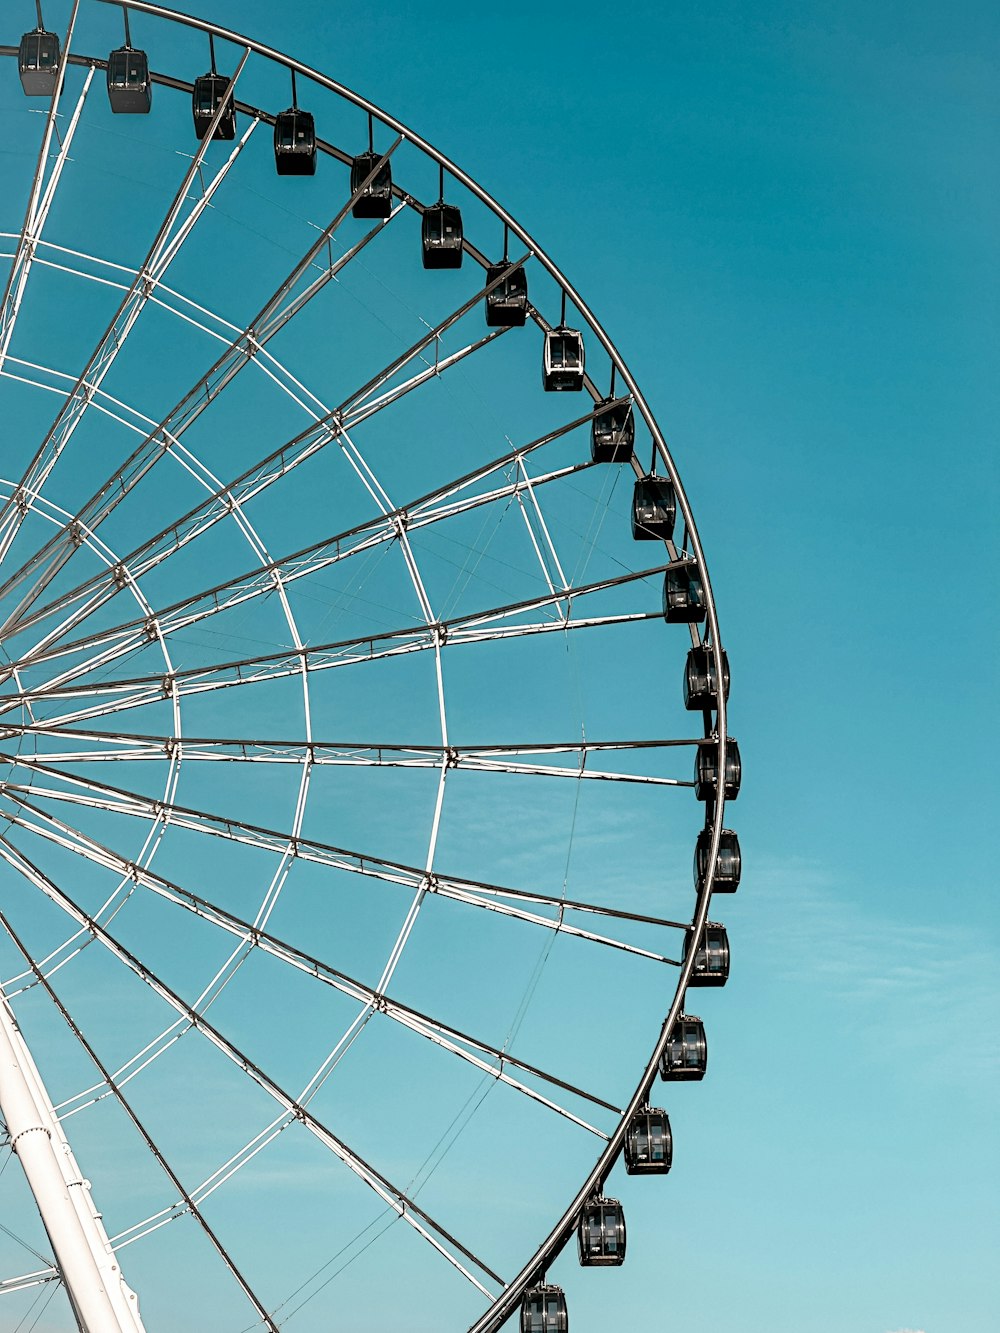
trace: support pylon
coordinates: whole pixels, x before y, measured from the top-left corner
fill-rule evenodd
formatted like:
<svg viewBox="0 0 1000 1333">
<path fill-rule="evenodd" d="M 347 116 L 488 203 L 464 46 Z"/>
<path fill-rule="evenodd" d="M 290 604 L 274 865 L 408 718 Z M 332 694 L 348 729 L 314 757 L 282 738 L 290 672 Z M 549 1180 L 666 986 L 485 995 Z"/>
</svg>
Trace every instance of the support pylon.
<svg viewBox="0 0 1000 1333">
<path fill-rule="evenodd" d="M 0 995 L 0 1110 L 7 1125 L 10 1139 L 38 1207 L 81 1333 L 145 1333 L 138 1309 L 138 1298 L 125 1282 L 91 1194 L 90 1182 L 84 1179 L 6 997 Z"/>
</svg>

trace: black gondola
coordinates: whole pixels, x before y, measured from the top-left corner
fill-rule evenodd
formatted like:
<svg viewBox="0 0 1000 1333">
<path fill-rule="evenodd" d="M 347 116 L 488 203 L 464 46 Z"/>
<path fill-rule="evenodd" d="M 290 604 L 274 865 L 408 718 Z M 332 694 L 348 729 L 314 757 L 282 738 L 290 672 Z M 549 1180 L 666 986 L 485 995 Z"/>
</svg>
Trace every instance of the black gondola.
<svg viewBox="0 0 1000 1333">
<path fill-rule="evenodd" d="M 635 425 L 632 405 L 626 401 L 609 399 L 603 400 L 596 405 L 591 428 L 591 456 L 593 462 L 617 463 L 627 462 L 631 459 L 635 436 Z"/>
<path fill-rule="evenodd" d="M 684 702 L 686 710 L 693 711 L 712 709 L 718 707 L 718 685 L 712 648 L 705 643 L 692 647 L 687 656 L 684 677 Z M 730 676 L 727 652 L 723 649 L 722 656 L 724 698 L 728 699 L 730 690 Z"/>
<path fill-rule="evenodd" d="M 116 114 L 148 114 L 151 108 L 152 96 L 152 87 L 147 56 L 145 52 L 126 45 L 109 53 L 107 68 L 107 90 L 112 111 Z"/>
<path fill-rule="evenodd" d="M 667 623 L 700 623 L 706 619 L 706 608 L 703 584 L 697 566 L 692 564 L 671 566 L 666 570 L 663 589 L 663 616 Z"/>
<path fill-rule="evenodd" d="M 422 221 L 422 240 L 423 268 L 428 269 L 457 269 L 461 267 L 463 256 L 463 227 L 460 209 L 456 206 L 440 202 L 426 209 Z"/>
<path fill-rule="evenodd" d="M 741 874 L 741 853 L 737 834 L 731 829 L 721 829 L 720 838 L 712 887 L 712 892 L 735 892 L 739 885 Z M 711 828 L 702 828 L 697 840 L 694 858 L 694 876 L 696 891 L 702 892 L 707 872 L 711 838 Z"/>
<path fill-rule="evenodd" d="M 716 798 L 718 793 L 719 759 L 717 744 L 705 744 L 699 746 L 696 756 L 694 772 L 695 793 L 697 800 L 704 801 Z M 732 800 L 736 798 L 739 792 L 741 780 L 741 763 L 738 744 L 730 738 L 726 748 L 725 799 Z"/>
<path fill-rule="evenodd" d="M 520 1333 L 569 1333 L 568 1313 L 563 1289 L 558 1286 L 541 1283 L 526 1291 L 522 1299 L 520 1323 Z"/>
<path fill-rule="evenodd" d="M 634 1114 L 627 1127 L 624 1145 L 625 1166 L 627 1174 L 665 1174 L 669 1172 L 672 1162 L 672 1136 L 669 1118 L 665 1110 L 646 1106 Z"/>
<path fill-rule="evenodd" d="M 528 301 L 527 276 L 523 267 L 507 272 L 509 264 L 504 262 L 489 266 L 487 273 L 487 285 L 499 279 L 496 286 L 485 295 L 487 327 L 523 327 L 526 321 Z"/>
<path fill-rule="evenodd" d="M 659 1063 L 660 1076 L 666 1081 L 697 1081 L 704 1077 L 707 1066 L 707 1044 L 704 1026 L 699 1017 L 679 1014 Z"/>
<path fill-rule="evenodd" d="M 274 150 L 277 175 L 306 175 L 311 176 L 315 174 L 317 157 L 315 123 L 313 114 L 293 106 L 278 114 L 275 119 L 274 130 Z"/>
<path fill-rule="evenodd" d="M 561 326 L 545 333 L 543 355 L 543 386 L 546 391 L 582 391 L 584 380 L 585 351 L 582 332 Z"/>
<path fill-rule="evenodd" d="M 653 476 L 637 479 L 634 487 L 632 509 L 632 535 L 635 540 L 670 540 L 673 535 L 676 512 L 676 500 L 673 485 L 669 478 Z"/>
<path fill-rule="evenodd" d="M 39 27 L 22 35 L 19 48 L 19 71 L 23 90 L 26 96 L 50 97 L 55 93 L 60 54 L 60 42 L 57 34 L 44 29 L 39 16 Z"/>
<path fill-rule="evenodd" d="M 352 195 L 358 195 L 352 207 L 352 216 L 357 219 L 384 219 L 390 216 L 392 208 L 392 180 L 390 163 L 386 159 L 365 186 L 364 182 L 372 173 L 380 159 L 381 155 L 372 149 L 358 155 L 352 159 L 350 184 Z"/>
<path fill-rule="evenodd" d="M 688 984 L 697 987 L 724 986 L 728 979 L 730 967 L 730 952 L 727 932 L 722 924 L 707 922 L 695 952 L 695 962 Z M 694 934 L 689 930 L 685 945 L 685 960 Z"/>
<path fill-rule="evenodd" d="M 584 1266 L 619 1266 L 624 1262 L 626 1247 L 626 1230 L 623 1208 L 618 1200 L 602 1197 L 592 1197 L 585 1205 L 579 1219 L 577 1233 L 579 1263 Z"/>
<path fill-rule="evenodd" d="M 192 103 L 195 132 L 198 139 L 203 140 L 208 132 L 215 113 L 221 104 L 223 110 L 212 137 L 217 140 L 234 140 L 236 128 L 234 101 L 230 91 L 230 79 L 211 70 L 195 80 Z"/>
</svg>

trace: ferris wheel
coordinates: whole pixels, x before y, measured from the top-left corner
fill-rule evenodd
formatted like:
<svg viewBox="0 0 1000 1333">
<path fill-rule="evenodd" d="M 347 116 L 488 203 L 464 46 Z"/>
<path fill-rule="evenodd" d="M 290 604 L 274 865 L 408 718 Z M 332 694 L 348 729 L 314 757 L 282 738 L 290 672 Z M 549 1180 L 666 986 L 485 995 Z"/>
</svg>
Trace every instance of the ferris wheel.
<svg viewBox="0 0 1000 1333">
<path fill-rule="evenodd" d="M 143 0 L 49 0 L 8 6 L 0 75 L 12 150 L 3 161 L 0 492 L 0 1297 L 22 1327 L 204 1329 L 500 1330 L 586 1333 L 589 1285 L 625 1261 L 628 1200 L 671 1170 L 670 1098 L 706 1073 L 708 1037 L 689 992 L 727 981 L 730 941 L 709 904 L 740 884 L 740 847 L 724 808 L 740 791 L 740 751 L 727 732 L 729 669 L 698 531 L 675 464 L 646 400 L 608 335 L 551 257 L 476 181 L 388 112 L 305 63 L 217 25 Z"/>
</svg>

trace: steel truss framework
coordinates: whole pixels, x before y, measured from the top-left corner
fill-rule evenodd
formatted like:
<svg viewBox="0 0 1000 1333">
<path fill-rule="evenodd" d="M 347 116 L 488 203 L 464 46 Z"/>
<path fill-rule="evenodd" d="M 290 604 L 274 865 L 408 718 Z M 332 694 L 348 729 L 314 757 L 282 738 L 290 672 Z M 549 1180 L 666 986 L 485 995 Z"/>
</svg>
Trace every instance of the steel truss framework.
<svg viewBox="0 0 1000 1333">
<path fill-rule="evenodd" d="M 625 733 L 556 730 L 565 655 L 584 673 L 636 649 L 639 665 L 684 656 L 684 628 L 660 625 L 659 585 L 667 571 L 690 566 L 704 585 L 705 625 L 690 624 L 690 645 L 707 644 L 717 682 L 727 673 L 704 552 L 682 483 L 647 401 L 606 332 L 544 249 L 473 179 L 389 113 L 303 63 L 226 29 L 138 0 L 128 10 L 146 19 L 154 61 L 156 25 L 213 38 L 227 54 L 239 128 L 231 145 L 206 136 L 190 151 L 143 256 L 95 254 L 60 213 L 60 199 L 83 154 L 107 60 L 77 50 L 78 0 L 62 33 L 61 90 L 46 108 L 21 229 L 0 234 L 8 268 L 0 318 L 0 390 L 43 400 L 52 424 L 5 456 L 0 491 L 0 836 L 5 1015 L 15 1043 L 53 1018 L 89 1072 L 53 1106 L 37 1072 L 35 1110 L 49 1139 L 63 1143 L 63 1124 L 111 1107 L 165 1182 L 159 1205 L 116 1217 L 110 1240 L 93 1205 L 76 1206 L 104 1259 L 187 1218 L 228 1273 L 254 1328 L 284 1325 L 289 1297 L 263 1286 L 210 1214 L 221 1197 L 254 1172 L 291 1128 L 363 1187 L 472 1293 L 451 1325 L 483 1333 L 500 1328 L 564 1249 L 589 1198 L 603 1191 L 684 1006 L 695 952 L 683 946 L 705 928 L 725 815 L 722 791 L 697 816 L 710 835 L 707 872 L 673 916 L 603 885 L 599 868 L 586 896 L 530 865 L 511 883 L 454 830 L 471 810 L 534 807 L 546 821 L 570 791 L 569 857 L 578 812 L 591 791 L 694 807 L 690 763 L 707 746 L 727 772 L 726 693 L 670 736 L 641 699 Z M 411 1163 L 361 1150 L 337 1121 L 334 1087 L 372 1035 L 374 1018 L 534 1110 L 547 1135 L 573 1135 L 574 1187 L 500 1260 L 417 1195 Z M 233 318 L 192 287 L 190 253 L 218 215 L 281 107 L 255 106 L 244 89 L 257 70 L 294 72 L 299 84 L 370 117 L 385 145 L 364 184 L 339 200 L 282 277 L 254 294 L 252 318 Z M 343 391 L 293 337 L 435 201 L 418 193 L 419 163 L 431 163 L 478 222 L 465 233 L 463 280 L 450 307 L 390 342 Z M 600 1053 L 565 1073 L 558 1037 L 522 1053 L 515 1036 L 555 942 L 583 993 L 608 964 L 671 976 L 633 1045 L 630 1076 L 606 1079 Z M 433 465 L 440 396 L 483 374 L 505 402 L 528 395 L 513 346 L 565 325 L 568 306 L 611 384 L 607 393 L 589 373 L 583 398 L 551 395 L 524 434 L 484 451 L 474 431 L 453 429 L 440 474 Z M 143 1093 L 197 1040 L 255 1094 L 255 1114 L 222 1160 L 180 1166 Z M 541 953 L 539 966 L 512 988 L 518 1020 L 500 1027 L 416 1001 L 411 960 L 464 948 L 490 929 Z M 340 1029 L 293 1065 L 234 1021 L 231 1003 L 258 962 L 335 1003 Z M 102 312 L 82 361 L 41 356 L 28 333 L 34 287 L 57 281 L 88 294 Z M 427 813 L 411 855 L 382 850 L 378 818 L 356 823 L 357 846 L 321 835 L 332 800 L 358 781 Z M 167 409 L 145 410 L 131 352 L 153 319 L 197 343 L 199 368 Z M 649 474 L 639 446 L 676 491 L 681 538 L 634 545 L 615 507 L 615 477 Z M 156 1017 L 128 1050 L 81 999 L 95 958 L 150 997 Z M 380 904 L 391 927 L 378 963 L 351 970 L 324 943 L 326 911 L 354 912 L 349 895 Z M 208 446 L 218 418 L 251 378 L 279 403 L 288 429 L 253 431 L 219 463 Z M 327 730 L 328 700 L 369 690 L 424 691 L 395 735 L 377 730 L 378 707 L 357 714 L 366 731 Z M 633 409 L 641 434 L 629 465 L 594 464 L 585 443 L 596 412 L 610 398 Z M 482 328 L 486 293 L 521 267 L 531 282 L 528 329 Z M 429 465 L 422 485 L 385 458 L 385 433 L 422 415 Z M 197 932 L 199 975 L 135 941 L 149 911 L 183 942 Z M 394 168 L 389 216 L 357 226 L 351 208 L 384 163 Z M 331 505 L 328 526 L 286 521 L 310 490 L 319 508 L 330 476 L 353 500 Z M 67 1269 L 58 1257 L 0 1281 L 0 1295 L 47 1285 Z M 83 466 L 97 423 L 121 447 L 100 470 Z M 524 732 L 490 714 L 507 689 L 523 702 Z M 154 70 L 157 92 L 182 102 L 193 81 Z M 490 225 L 504 234 L 504 275 L 488 281 Z M 321 158 L 349 165 L 358 145 L 318 139 Z M 632 680 L 629 665 L 615 667 L 627 691 L 655 701 L 660 684 Z M 483 696 L 477 735 L 463 690 L 470 679 Z M 117 0 L 89 0 L 87 19 L 113 18 Z M 63 1184 L 87 1186 L 66 1143 Z M 313 932 L 289 907 L 316 894 Z M 115 1327 L 142 1327 L 130 1301 Z M 67 1276 L 75 1317 L 91 1326 Z"/>
</svg>

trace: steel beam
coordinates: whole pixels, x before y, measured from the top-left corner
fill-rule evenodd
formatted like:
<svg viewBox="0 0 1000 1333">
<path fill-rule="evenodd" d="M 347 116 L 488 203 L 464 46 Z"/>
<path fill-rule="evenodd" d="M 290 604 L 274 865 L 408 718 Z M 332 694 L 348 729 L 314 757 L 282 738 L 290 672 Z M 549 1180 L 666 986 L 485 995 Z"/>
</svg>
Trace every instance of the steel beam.
<svg viewBox="0 0 1000 1333">
<path fill-rule="evenodd" d="M 20 1162 L 42 1218 L 81 1333 L 144 1333 L 136 1295 L 126 1284 L 91 1196 L 90 1184 L 82 1175 L 6 998 L 0 996 L 0 1110 L 8 1127 L 11 1146 Z"/>
</svg>

